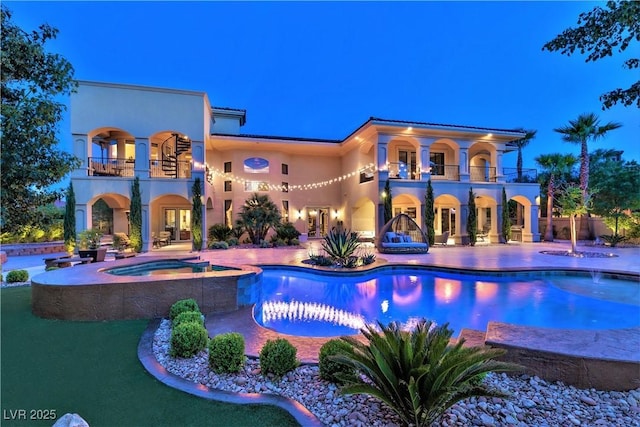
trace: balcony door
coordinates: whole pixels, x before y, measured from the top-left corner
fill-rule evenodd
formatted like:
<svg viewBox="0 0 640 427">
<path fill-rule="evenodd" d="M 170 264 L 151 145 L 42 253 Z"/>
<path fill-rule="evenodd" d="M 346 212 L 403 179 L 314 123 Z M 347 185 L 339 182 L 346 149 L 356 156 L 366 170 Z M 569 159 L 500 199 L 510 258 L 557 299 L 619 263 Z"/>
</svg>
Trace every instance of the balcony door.
<svg viewBox="0 0 640 427">
<path fill-rule="evenodd" d="M 398 156 L 399 162 L 404 164 L 407 168 L 407 176 L 400 176 L 404 179 L 418 179 L 417 172 L 417 157 L 415 151 L 403 150 L 398 150 Z M 401 175 L 403 171 L 401 169 Z"/>
</svg>

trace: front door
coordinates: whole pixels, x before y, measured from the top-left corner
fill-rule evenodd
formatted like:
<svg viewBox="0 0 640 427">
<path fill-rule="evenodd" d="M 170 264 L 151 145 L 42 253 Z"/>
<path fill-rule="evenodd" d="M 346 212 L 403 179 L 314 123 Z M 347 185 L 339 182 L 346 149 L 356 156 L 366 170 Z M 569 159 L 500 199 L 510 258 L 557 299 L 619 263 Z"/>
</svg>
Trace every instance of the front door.
<svg viewBox="0 0 640 427">
<path fill-rule="evenodd" d="M 329 222 L 329 208 L 307 208 L 308 228 L 308 238 L 322 238 L 328 234 Z"/>
</svg>

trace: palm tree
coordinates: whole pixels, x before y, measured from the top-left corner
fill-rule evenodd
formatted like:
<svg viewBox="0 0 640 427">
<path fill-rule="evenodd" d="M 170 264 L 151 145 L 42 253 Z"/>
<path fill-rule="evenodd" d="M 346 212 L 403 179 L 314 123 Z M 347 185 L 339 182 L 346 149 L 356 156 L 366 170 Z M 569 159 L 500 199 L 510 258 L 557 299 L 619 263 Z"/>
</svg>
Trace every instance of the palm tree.
<svg viewBox="0 0 640 427">
<path fill-rule="evenodd" d="M 262 244 L 269 229 L 280 223 L 281 217 L 278 208 L 268 195 L 261 195 L 255 192 L 251 197 L 247 199 L 241 209 L 238 222 L 246 231 L 253 244 Z"/>
<path fill-rule="evenodd" d="M 577 158 L 571 154 L 552 153 L 538 156 L 534 159 L 543 170 L 543 174 L 548 178 L 547 195 L 547 208 L 546 229 L 544 237 L 544 241 L 553 241 L 552 219 L 554 199 L 554 194 L 557 187 L 558 181 L 564 181 L 565 177 L 569 174 L 577 162 Z M 540 178 L 544 177 L 541 174 Z"/>
<path fill-rule="evenodd" d="M 538 130 L 530 130 L 520 129 L 520 131 L 524 132 L 525 136 L 522 138 L 513 142 L 518 149 L 517 164 L 517 181 L 522 183 L 522 169 L 523 165 L 522 154 L 522 149 L 527 146 L 530 142 L 535 136 Z"/>
<path fill-rule="evenodd" d="M 580 161 L 580 187 L 582 191 L 583 199 L 583 203 L 587 202 L 588 196 L 589 167 L 588 140 L 596 141 L 601 138 L 610 131 L 621 127 L 622 124 L 615 122 L 609 122 L 601 126 L 600 121 L 597 115 L 593 113 L 586 113 L 578 116 L 577 120 L 570 120 L 569 125 L 554 129 L 555 132 L 562 134 L 563 141 L 581 145 Z"/>
</svg>

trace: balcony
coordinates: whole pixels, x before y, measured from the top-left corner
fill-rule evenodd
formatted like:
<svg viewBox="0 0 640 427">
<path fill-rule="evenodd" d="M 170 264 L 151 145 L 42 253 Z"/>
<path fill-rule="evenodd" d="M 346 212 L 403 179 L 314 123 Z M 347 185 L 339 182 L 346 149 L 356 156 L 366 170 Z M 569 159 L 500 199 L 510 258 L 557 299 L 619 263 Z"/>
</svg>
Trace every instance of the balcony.
<svg viewBox="0 0 640 427">
<path fill-rule="evenodd" d="M 134 177 L 134 160 L 130 159 L 117 158 L 115 159 L 106 159 L 95 157 L 90 157 L 88 160 L 88 175 L 91 176 L 125 177 Z"/>
</svg>

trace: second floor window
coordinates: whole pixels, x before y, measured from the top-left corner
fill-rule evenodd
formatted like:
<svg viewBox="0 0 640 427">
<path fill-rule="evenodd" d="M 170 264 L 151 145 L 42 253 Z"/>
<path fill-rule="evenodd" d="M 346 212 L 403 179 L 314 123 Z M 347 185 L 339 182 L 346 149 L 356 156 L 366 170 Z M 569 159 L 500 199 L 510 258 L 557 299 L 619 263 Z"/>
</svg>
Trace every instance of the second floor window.
<svg viewBox="0 0 640 427">
<path fill-rule="evenodd" d="M 288 182 L 282 182 L 282 192 L 288 193 L 287 192 L 289 191 Z"/>
<path fill-rule="evenodd" d="M 232 181 L 228 180 L 226 181 L 224 181 L 224 190 L 225 192 L 229 192 L 232 191 Z"/>
</svg>

